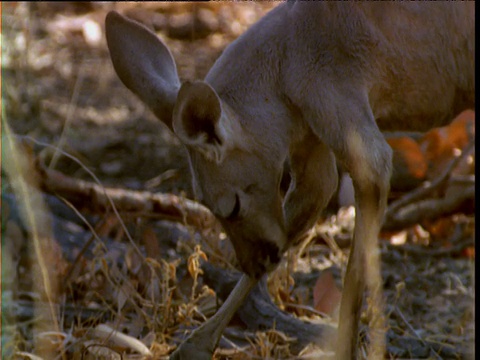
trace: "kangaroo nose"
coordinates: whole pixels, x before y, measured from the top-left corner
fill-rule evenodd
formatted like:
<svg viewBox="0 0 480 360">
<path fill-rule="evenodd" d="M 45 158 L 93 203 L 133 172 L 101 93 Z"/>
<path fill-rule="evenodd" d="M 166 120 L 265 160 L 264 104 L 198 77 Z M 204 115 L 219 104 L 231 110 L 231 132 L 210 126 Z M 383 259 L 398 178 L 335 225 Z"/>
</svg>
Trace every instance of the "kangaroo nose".
<svg viewBox="0 0 480 360">
<path fill-rule="evenodd" d="M 253 278 L 258 279 L 267 272 L 271 271 L 277 266 L 281 259 L 287 243 L 287 237 L 283 220 L 260 215 L 234 225 L 230 222 L 223 222 L 224 227 L 235 250 L 237 259 L 243 272 Z"/>
<path fill-rule="evenodd" d="M 241 270 L 254 279 L 258 279 L 266 273 L 272 270 L 277 266 L 281 259 L 283 254 L 282 250 L 278 246 L 278 245 L 268 240 L 260 239 L 253 240 L 246 240 L 242 241 L 242 248 L 236 251 L 237 258 L 240 264 Z"/>
</svg>

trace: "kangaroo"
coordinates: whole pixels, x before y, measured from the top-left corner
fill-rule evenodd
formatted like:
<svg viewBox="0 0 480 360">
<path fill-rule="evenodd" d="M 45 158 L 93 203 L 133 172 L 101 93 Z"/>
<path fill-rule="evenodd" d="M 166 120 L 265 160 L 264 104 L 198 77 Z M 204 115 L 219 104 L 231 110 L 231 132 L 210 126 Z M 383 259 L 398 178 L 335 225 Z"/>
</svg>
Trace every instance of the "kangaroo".
<svg viewBox="0 0 480 360">
<path fill-rule="evenodd" d="M 423 130 L 446 123 L 462 110 L 474 106 L 474 2 L 286 2 L 276 7 L 224 50 L 203 81 L 180 81 L 174 60 L 167 46 L 152 32 L 142 25 L 111 11 L 106 18 L 106 37 L 113 65 L 122 82 L 146 104 L 178 137 L 187 148 L 196 196 L 215 214 L 229 236 L 244 274 L 229 297 L 217 313 L 194 332 L 172 355 L 170 359 L 210 359 L 224 329 L 236 310 L 259 279 L 277 265 L 286 249 L 315 223 L 337 187 L 337 161 L 350 175 L 354 184 L 356 217 L 354 235 L 345 276 L 336 344 L 336 359 L 356 359 L 358 325 L 365 287 L 377 308 L 370 323 L 371 330 L 369 359 L 380 359 L 384 357 L 386 320 L 384 316 L 379 254 L 377 241 L 387 201 L 392 164 L 392 152 L 380 130 Z M 279 186 L 285 160 L 290 160 L 292 181 L 283 199 Z"/>
</svg>

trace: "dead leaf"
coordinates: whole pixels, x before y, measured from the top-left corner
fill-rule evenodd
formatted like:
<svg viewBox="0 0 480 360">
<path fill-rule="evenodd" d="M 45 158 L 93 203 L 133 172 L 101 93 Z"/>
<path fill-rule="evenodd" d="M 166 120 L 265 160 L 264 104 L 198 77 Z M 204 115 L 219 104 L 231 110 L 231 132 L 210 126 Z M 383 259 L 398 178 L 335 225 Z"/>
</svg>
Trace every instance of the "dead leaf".
<svg viewBox="0 0 480 360">
<path fill-rule="evenodd" d="M 404 179 L 414 178 L 411 180 L 422 180 L 425 178 L 427 171 L 427 161 L 418 143 L 410 137 L 405 136 L 399 137 L 388 138 L 387 141 L 393 151 L 393 156 L 394 168 L 393 175 L 399 178 Z"/>
<path fill-rule="evenodd" d="M 462 252 L 462 256 L 463 256 L 470 259 L 475 259 L 475 247 L 473 246 L 468 246 L 470 247 L 466 247 Z"/>
<path fill-rule="evenodd" d="M 341 292 L 336 285 L 332 273 L 328 271 L 324 271 L 319 277 L 315 285 L 313 294 L 314 302 L 314 308 L 318 311 L 333 316 L 337 309 L 340 305 L 341 296 Z"/>
<path fill-rule="evenodd" d="M 435 128 L 426 133 L 419 142 L 421 148 L 429 165 L 429 169 L 427 174 L 427 178 L 432 179 L 438 176 L 456 154 L 459 149 L 463 149 L 470 141 L 470 137 L 474 135 L 475 131 L 475 113 L 472 109 L 461 112 L 449 125 L 443 127 Z M 465 168 L 465 165 L 460 166 Z"/>
</svg>

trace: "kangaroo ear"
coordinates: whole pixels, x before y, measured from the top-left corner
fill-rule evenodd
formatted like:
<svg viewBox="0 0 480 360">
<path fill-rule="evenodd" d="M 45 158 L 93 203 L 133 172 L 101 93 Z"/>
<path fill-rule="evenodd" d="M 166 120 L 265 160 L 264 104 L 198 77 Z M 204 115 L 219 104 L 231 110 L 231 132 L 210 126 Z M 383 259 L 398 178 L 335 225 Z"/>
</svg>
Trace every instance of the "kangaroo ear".
<svg viewBox="0 0 480 360">
<path fill-rule="evenodd" d="M 107 15 L 105 21 L 107 42 L 114 68 L 122 82 L 133 92 L 153 111 L 156 116 L 172 129 L 172 114 L 180 84 L 174 60 L 169 50 L 156 35 L 144 26 L 111 10 Z"/>
<path fill-rule="evenodd" d="M 220 99 L 214 89 L 209 85 L 203 81 L 187 82 L 181 86 L 173 113 L 173 128 L 175 133 L 185 145 L 190 146 L 201 152 L 207 157 L 218 162 L 222 161 L 226 148 L 229 132 L 226 126 L 226 119 L 222 117 L 222 108 Z"/>
</svg>

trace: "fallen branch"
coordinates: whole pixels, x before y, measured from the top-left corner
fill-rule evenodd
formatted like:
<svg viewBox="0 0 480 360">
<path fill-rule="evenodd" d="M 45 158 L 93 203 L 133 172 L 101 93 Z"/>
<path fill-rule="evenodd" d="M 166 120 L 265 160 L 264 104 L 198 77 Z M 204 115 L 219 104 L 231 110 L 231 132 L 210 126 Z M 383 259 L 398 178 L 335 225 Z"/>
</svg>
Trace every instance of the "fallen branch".
<svg viewBox="0 0 480 360">
<path fill-rule="evenodd" d="M 208 209 L 197 202 L 170 194 L 156 194 L 145 191 L 137 191 L 120 188 L 112 188 L 101 186 L 95 183 L 73 178 L 51 169 L 46 168 L 37 160 L 37 168 L 40 187 L 45 192 L 63 197 L 79 208 L 88 210 L 92 212 L 105 212 L 111 208 L 111 201 L 118 212 L 147 217 L 156 217 L 191 225 L 201 229 L 211 227 L 216 221 L 213 215 Z"/>
<path fill-rule="evenodd" d="M 452 175 L 452 171 L 474 151 L 475 143 L 473 139 L 465 148 L 460 155 L 452 160 L 440 175 L 440 176 L 433 181 L 408 193 L 396 201 L 389 205 L 385 217 L 383 229 L 388 230 L 403 228 L 415 224 L 422 220 L 437 218 L 442 215 L 454 212 L 467 200 L 475 198 L 475 181 L 473 176 L 461 177 Z M 465 186 L 463 191 L 458 191 L 458 194 L 447 196 L 443 198 L 434 198 L 426 199 L 426 197 L 445 185 Z"/>
<path fill-rule="evenodd" d="M 396 210 L 396 213 L 389 213 L 384 223 L 383 228 L 385 230 L 392 230 L 404 228 L 415 224 L 421 221 L 433 219 L 437 218 L 443 215 L 451 214 L 460 209 L 464 202 L 475 197 L 475 186 L 469 186 L 454 196 L 449 196 L 444 198 L 423 200 L 418 202 L 407 205 L 400 209 Z"/>
</svg>

